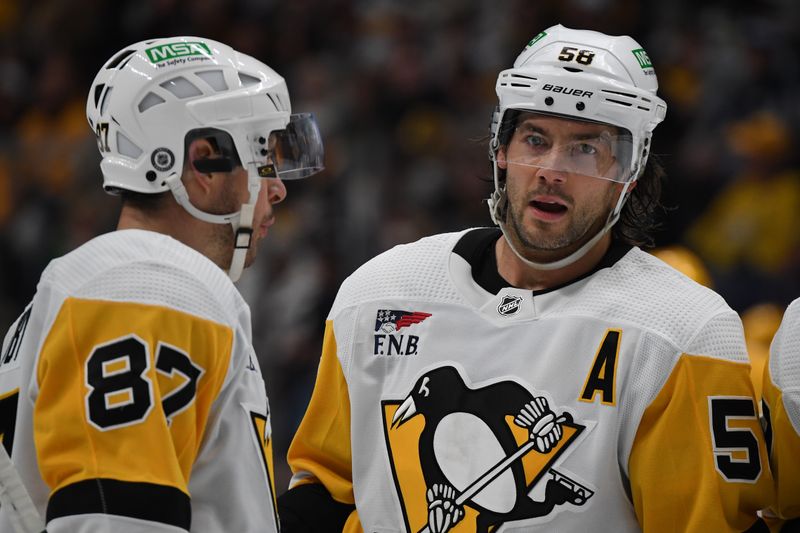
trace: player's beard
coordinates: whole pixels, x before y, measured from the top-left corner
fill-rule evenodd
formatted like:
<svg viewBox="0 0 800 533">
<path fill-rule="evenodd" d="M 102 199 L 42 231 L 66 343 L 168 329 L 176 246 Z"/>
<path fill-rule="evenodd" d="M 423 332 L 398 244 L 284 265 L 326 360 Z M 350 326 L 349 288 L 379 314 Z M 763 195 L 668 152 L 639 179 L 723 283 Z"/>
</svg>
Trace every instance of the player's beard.
<svg viewBox="0 0 800 533">
<path fill-rule="evenodd" d="M 217 257 L 220 257 L 219 266 L 225 270 L 229 269 L 232 261 L 235 242 L 235 234 L 231 224 L 215 224 L 212 231 L 211 240 L 213 249 L 217 251 Z M 224 188 L 221 193 L 218 204 L 219 207 L 212 213 L 217 214 L 228 214 L 236 212 L 240 210 L 242 205 L 242 200 L 237 197 L 237 193 L 231 188 Z M 256 253 L 257 228 L 261 222 L 253 220 L 252 225 L 254 229 L 251 238 L 251 245 L 247 252 L 245 263 L 245 267 L 249 266 L 254 262 Z"/>
<path fill-rule="evenodd" d="M 591 239 L 605 225 L 614 203 L 617 192 L 610 186 L 601 201 L 589 201 L 584 205 L 576 205 L 573 198 L 561 191 L 558 187 L 546 185 L 524 195 L 515 193 L 514 189 L 509 187 L 508 211 L 506 216 L 508 229 L 524 255 L 541 253 L 545 253 L 549 256 L 554 254 L 565 257 Z M 552 225 L 542 221 L 535 221 L 526 225 L 524 217 L 530 200 L 537 195 L 557 196 L 570 206 L 566 228 L 559 232 L 551 231 Z"/>
</svg>

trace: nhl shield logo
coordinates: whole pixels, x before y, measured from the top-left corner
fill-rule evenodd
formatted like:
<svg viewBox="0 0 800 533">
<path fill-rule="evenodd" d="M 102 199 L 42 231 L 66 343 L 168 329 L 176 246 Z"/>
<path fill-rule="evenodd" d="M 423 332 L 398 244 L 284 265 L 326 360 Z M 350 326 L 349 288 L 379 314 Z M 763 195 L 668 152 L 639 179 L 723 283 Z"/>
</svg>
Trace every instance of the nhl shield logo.
<svg viewBox="0 0 800 533">
<path fill-rule="evenodd" d="M 502 316 L 508 316 L 516 314 L 519 310 L 521 306 L 522 298 L 517 296 L 504 295 L 500 303 L 497 308 L 498 313 Z"/>
</svg>

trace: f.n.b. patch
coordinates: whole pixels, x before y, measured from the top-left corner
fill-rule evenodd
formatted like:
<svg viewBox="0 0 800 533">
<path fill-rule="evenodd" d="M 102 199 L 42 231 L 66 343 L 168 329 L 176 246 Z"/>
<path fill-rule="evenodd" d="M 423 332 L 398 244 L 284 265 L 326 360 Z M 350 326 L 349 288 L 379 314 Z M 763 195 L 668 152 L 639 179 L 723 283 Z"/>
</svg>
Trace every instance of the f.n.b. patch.
<svg viewBox="0 0 800 533">
<path fill-rule="evenodd" d="M 414 311 L 379 309 L 376 314 L 374 342 L 374 356 L 402 356 L 417 355 L 419 351 L 419 336 L 408 333 L 397 333 L 403 329 L 420 323 L 433 315 L 424 312 Z"/>
</svg>

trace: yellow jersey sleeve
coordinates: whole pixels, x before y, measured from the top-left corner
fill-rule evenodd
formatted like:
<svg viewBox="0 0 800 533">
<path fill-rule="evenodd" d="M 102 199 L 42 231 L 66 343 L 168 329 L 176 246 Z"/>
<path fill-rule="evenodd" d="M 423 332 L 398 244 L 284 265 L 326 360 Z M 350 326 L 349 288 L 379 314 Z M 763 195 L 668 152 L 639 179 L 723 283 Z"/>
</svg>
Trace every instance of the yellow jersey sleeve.
<svg viewBox="0 0 800 533">
<path fill-rule="evenodd" d="M 786 409 L 782 392 L 773 382 L 767 364 L 764 374 L 763 391 L 764 413 L 768 421 L 768 434 L 770 438 L 770 462 L 775 480 L 776 498 L 772 511 L 782 519 L 792 519 L 800 517 L 800 437 L 794 426 Z"/>
<path fill-rule="evenodd" d="M 39 391 L 34 407 L 34 438 L 41 475 L 51 490 L 47 513 L 48 521 L 63 516 L 91 513 L 109 513 L 189 528 L 191 517 L 188 482 L 203 436 L 210 410 L 227 376 L 234 337 L 231 327 L 162 306 L 125 302 L 66 298 L 41 348 L 35 373 Z"/>
<path fill-rule="evenodd" d="M 765 440 L 760 424 L 748 364 L 708 357 L 682 354 L 665 384 L 643 414 L 631 450 L 629 462 L 629 480 L 636 514 L 644 532 L 722 532 L 747 530 L 757 519 L 757 511 L 767 506 L 772 499 L 772 478 L 768 467 Z"/>
<path fill-rule="evenodd" d="M 352 462 L 350 440 L 350 404 L 347 386 L 337 354 L 337 348 L 332 320 L 328 320 L 326 324 L 321 359 L 314 391 L 307 410 L 288 451 L 287 459 L 294 475 L 292 486 L 315 482 L 322 483 L 334 499 L 341 503 L 354 504 L 352 476 Z"/>
</svg>

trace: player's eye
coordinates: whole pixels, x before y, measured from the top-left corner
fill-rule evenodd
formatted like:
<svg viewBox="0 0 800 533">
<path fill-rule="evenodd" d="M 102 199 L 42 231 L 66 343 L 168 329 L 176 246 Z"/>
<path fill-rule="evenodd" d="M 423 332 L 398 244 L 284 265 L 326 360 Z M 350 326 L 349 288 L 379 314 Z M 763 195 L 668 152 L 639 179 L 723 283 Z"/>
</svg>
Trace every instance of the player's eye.
<svg viewBox="0 0 800 533">
<path fill-rule="evenodd" d="M 536 134 L 526 135 L 523 139 L 524 143 L 531 147 L 540 148 L 546 146 L 547 142 L 545 138 L 540 135 Z"/>
</svg>

